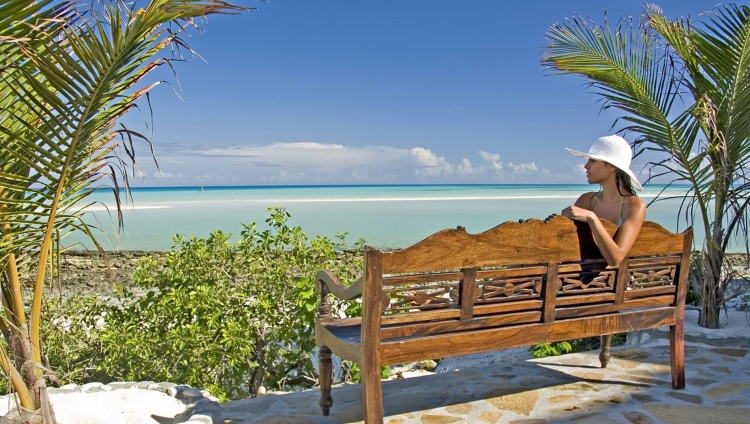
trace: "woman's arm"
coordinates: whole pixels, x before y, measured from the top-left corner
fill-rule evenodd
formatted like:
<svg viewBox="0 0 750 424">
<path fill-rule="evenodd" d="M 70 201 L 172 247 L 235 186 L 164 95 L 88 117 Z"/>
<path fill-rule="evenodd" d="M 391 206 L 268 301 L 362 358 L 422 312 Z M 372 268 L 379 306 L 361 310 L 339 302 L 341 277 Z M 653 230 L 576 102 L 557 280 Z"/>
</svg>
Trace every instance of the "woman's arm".
<svg viewBox="0 0 750 424">
<path fill-rule="evenodd" d="M 591 228 L 594 240 L 604 258 L 610 266 L 617 266 L 626 256 L 635 241 L 645 219 L 646 213 L 646 205 L 641 199 L 635 196 L 626 197 L 623 207 L 623 221 L 614 239 L 610 237 L 596 214 L 587 208 L 594 193 L 586 193 L 579 198 L 574 205 L 563 210 L 561 214 L 571 219 L 587 222 Z"/>
</svg>

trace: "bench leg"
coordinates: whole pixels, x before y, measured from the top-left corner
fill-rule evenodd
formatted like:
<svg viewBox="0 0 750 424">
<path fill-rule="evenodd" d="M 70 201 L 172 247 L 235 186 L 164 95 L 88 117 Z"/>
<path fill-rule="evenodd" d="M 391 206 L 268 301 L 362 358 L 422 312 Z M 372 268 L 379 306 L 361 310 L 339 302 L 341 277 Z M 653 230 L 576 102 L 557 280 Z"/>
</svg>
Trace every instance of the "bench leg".
<svg viewBox="0 0 750 424">
<path fill-rule="evenodd" d="M 333 403 L 331 395 L 332 375 L 332 369 L 331 350 L 326 346 L 322 346 L 319 351 L 319 370 L 320 388 L 321 394 L 319 402 L 324 416 L 328 416 Z"/>
<path fill-rule="evenodd" d="M 684 328 L 681 321 L 678 324 L 670 327 L 670 356 L 672 380 L 672 385 L 673 389 L 685 389 L 684 354 Z"/>
<path fill-rule="evenodd" d="M 383 424 L 384 416 L 382 398 L 382 392 L 380 364 L 365 360 L 365 364 L 362 365 L 361 383 L 362 387 L 363 404 L 365 423 L 370 424 Z"/>
<path fill-rule="evenodd" d="M 607 335 L 601 335 L 601 351 L 599 357 L 601 368 L 606 368 L 611 357 L 610 350 L 612 338 L 611 334 Z"/>
</svg>

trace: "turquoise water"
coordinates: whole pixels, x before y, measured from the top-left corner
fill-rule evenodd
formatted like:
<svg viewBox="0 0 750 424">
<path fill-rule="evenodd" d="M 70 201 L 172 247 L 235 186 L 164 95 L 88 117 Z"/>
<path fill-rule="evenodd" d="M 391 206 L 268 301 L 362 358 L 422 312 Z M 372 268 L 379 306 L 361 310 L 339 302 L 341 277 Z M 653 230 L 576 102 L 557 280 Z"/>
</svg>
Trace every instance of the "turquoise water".
<svg viewBox="0 0 750 424">
<path fill-rule="evenodd" d="M 106 250 L 169 250 L 172 245 L 172 237 L 177 234 L 205 237 L 212 231 L 219 229 L 239 236 L 243 223 L 255 223 L 265 229 L 266 208 L 283 205 L 291 214 L 290 225 L 300 225 L 310 238 L 317 235 L 331 237 L 340 232 L 348 232 L 347 240 L 350 244 L 362 237 L 371 245 L 383 248 L 398 248 L 413 244 L 441 229 L 462 226 L 472 233 L 484 231 L 506 221 L 533 218 L 543 219 L 573 203 L 580 194 L 596 188 L 589 185 L 403 185 L 399 186 L 339 186 L 142 188 L 132 190 L 133 202 L 123 206 L 125 228 L 118 241 L 115 230 L 116 223 L 107 210 L 114 211 L 112 191 L 97 191 L 88 198 L 98 203 L 87 209 L 86 222 L 104 228 L 105 235 L 97 236 Z M 656 202 L 648 207 L 647 218 L 672 231 L 683 231 L 686 226 L 684 220 L 677 220 L 681 200 L 673 199 Z M 648 204 L 662 190 L 661 186 L 646 187 L 640 195 Z M 83 236 L 72 234 L 66 241 L 81 242 L 89 249 L 92 245 Z M 671 188 L 664 194 L 679 195 L 684 193 L 685 188 Z M 699 242 L 703 235 L 696 234 Z"/>
</svg>

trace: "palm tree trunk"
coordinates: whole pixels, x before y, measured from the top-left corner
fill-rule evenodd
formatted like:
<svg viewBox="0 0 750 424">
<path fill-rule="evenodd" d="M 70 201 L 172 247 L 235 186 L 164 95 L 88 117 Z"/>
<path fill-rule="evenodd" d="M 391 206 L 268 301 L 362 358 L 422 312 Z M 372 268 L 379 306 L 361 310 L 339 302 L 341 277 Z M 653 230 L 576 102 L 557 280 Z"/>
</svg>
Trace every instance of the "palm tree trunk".
<svg viewBox="0 0 750 424">
<path fill-rule="evenodd" d="M 264 383 L 266 368 L 266 351 L 265 334 L 262 330 L 259 336 L 259 340 L 256 341 L 255 346 L 258 366 L 256 368 L 253 380 L 253 394 L 257 398 L 259 389 Z M 260 327 L 264 328 L 265 326 Z"/>
<path fill-rule="evenodd" d="M 23 300 L 23 296 L 15 253 L 10 253 L 2 270 L 8 283 L 9 291 L 9 299 L 3 299 L 4 314 L 2 318 L 2 329 L 7 342 L 11 357 L 9 358 L 3 353 L 0 359 L 3 369 L 8 377 L 13 391 L 17 393 L 22 407 L 31 410 L 37 410 L 42 407 L 38 384 L 43 384 L 45 380 L 40 380 L 36 363 L 33 358 L 33 351 L 30 340 L 30 335 Z M 12 245 L 13 241 L 11 228 L 7 222 L 3 222 L 0 230 L 4 242 Z M 7 206 L 4 189 L 0 188 L 0 210 L 7 211 Z M 47 399 L 46 409 L 50 410 L 51 406 Z"/>
<path fill-rule="evenodd" d="M 701 306 L 699 320 L 698 324 L 702 327 L 707 328 L 716 329 L 720 328 L 719 314 L 723 299 L 723 288 L 721 284 L 722 278 L 721 273 L 724 253 L 721 249 L 721 232 L 717 233 L 715 231 L 712 239 L 707 241 L 706 250 L 703 260 L 703 264 L 705 271 L 704 281 L 701 287 Z"/>
<path fill-rule="evenodd" d="M 32 400 L 27 389 L 22 377 L 18 372 L 6 355 L 4 351 L 0 348 L 0 363 L 9 380 L 11 387 L 15 389 L 21 402 L 22 406 L 32 404 Z"/>
<path fill-rule="evenodd" d="M 15 254 L 10 252 L 2 270 L 7 280 L 9 289 L 7 293 L 8 299 L 3 299 L 4 314 L 2 318 L 3 322 L 3 333 L 6 339 L 11 357 L 10 360 L 3 352 L 2 359 L 2 366 L 11 383 L 13 390 L 17 392 L 22 406 L 28 409 L 35 409 L 39 405 L 38 398 L 31 389 L 36 383 L 36 368 L 32 359 L 32 351 L 28 336 L 28 327 L 26 319 L 20 280 Z M 10 245 L 13 241 L 10 224 L 3 221 L 1 230 L 4 242 Z M 0 211 L 7 212 L 7 204 L 4 200 L 6 194 L 4 189 L 0 187 Z"/>
<path fill-rule="evenodd" d="M 7 328 L 7 343 L 12 358 L 6 357 L 4 353 L 0 350 L 0 362 L 6 374 L 9 378 L 12 388 L 17 394 L 22 407 L 31 411 L 43 411 L 46 417 L 45 424 L 56 424 L 54 414 L 48 396 L 43 396 L 42 392 L 46 391 L 45 382 L 34 359 L 29 330 L 23 308 L 19 311 L 15 311 L 13 299 L 5 306 L 5 321 L 11 323 Z M 11 286 L 20 288 L 20 282 L 16 268 L 14 255 L 10 255 L 7 262 L 5 272 Z"/>
<path fill-rule="evenodd" d="M 723 248 L 725 232 L 723 228 L 727 195 L 733 184 L 731 165 L 731 160 L 726 157 L 726 147 L 721 140 L 714 143 L 725 148 L 719 150 L 718 157 L 711 160 L 713 168 L 716 174 L 715 193 L 713 201 L 714 218 L 710 226 L 710 235 L 707 231 L 704 260 L 705 277 L 702 287 L 702 298 L 699 325 L 705 328 L 716 329 L 720 328 L 720 311 L 724 298 L 724 288 L 722 276 L 722 267 L 725 255 Z"/>
</svg>

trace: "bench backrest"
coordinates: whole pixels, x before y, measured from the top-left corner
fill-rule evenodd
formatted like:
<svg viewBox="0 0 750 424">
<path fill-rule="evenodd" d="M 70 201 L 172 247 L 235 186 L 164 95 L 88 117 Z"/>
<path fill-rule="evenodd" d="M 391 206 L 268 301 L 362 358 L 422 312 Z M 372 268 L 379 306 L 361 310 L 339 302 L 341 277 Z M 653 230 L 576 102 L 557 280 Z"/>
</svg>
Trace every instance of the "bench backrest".
<svg viewBox="0 0 750 424">
<path fill-rule="evenodd" d="M 470 234 L 461 228 L 443 230 L 408 248 L 392 251 L 383 251 L 370 247 L 365 248 L 365 278 L 363 290 L 363 336 L 389 338 L 467 330 L 482 327 L 546 322 L 647 307 L 684 305 L 687 286 L 692 229 L 675 235 L 654 222 L 645 222 L 627 258 L 617 267 L 607 266 L 594 242 L 588 225 L 557 216 L 545 222 L 534 219 L 522 222 L 507 222 L 482 233 Z M 602 222 L 613 236 L 618 227 L 607 221 Z"/>
</svg>

